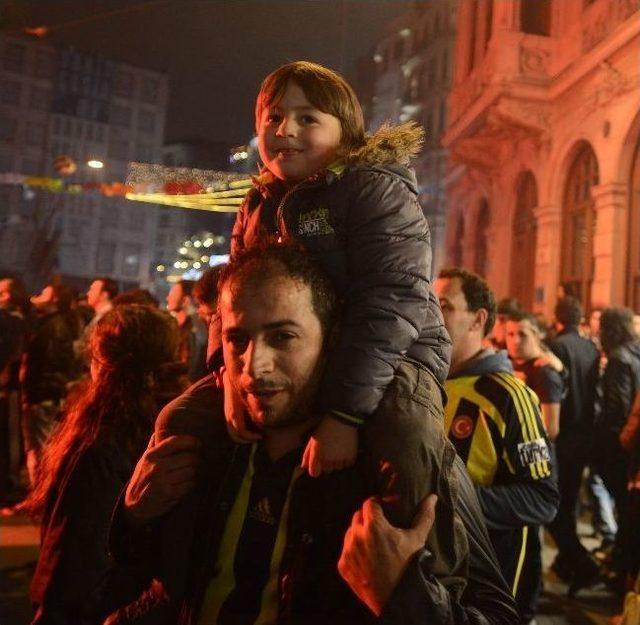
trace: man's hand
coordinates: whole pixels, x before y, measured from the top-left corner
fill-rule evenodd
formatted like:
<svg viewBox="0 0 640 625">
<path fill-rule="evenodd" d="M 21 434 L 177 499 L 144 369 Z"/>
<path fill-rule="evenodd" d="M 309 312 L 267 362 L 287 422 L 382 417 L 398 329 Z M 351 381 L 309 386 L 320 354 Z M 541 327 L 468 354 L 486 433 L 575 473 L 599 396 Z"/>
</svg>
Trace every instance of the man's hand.
<svg viewBox="0 0 640 625">
<path fill-rule="evenodd" d="M 338 564 L 339 573 L 355 594 L 376 616 L 380 616 L 385 605 L 411 559 L 425 544 L 435 520 L 436 495 L 430 495 L 422 501 L 411 528 L 406 530 L 398 529 L 389 524 L 379 504 L 372 497 L 365 501 L 361 510 L 355 513 L 350 527 L 346 532 L 342 552 Z"/>
<path fill-rule="evenodd" d="M 319 425 L 312 435 L 303 454 L 302 468 L 308 471 L 311 477 L 318 477 L 322 474 L 346 468 L 354 464 L 357 456 L 358 442 L 358 433 L 356 428 L 345 424 L 329 416 L 324 416 Z"/>
<path fill-rule="evenodd" d="M 237 443 L 243 444 L 252 443 L 263 438 L 260 434 L 252 431 L 247 428 L 243 404 L 237 392 L 230 382 L 228 374 L 225 367 L 222 367 L 221 374 L 224 391 L 224 410 L 227 430 L 231 439 Z"/>
<path fill-rule="evenodd" d="M 200 463 L 200 455 L 198 451 L 201 442 L 195 437 L 188 435 L 170 436 L 156 444 L 154 434 L 146 450 L 138 462 L 125 494 L 125 512 L 127 520 L 134 526 L 140 527 L 164 514 L 195 486 L 197 470 Z"/>
</svg>

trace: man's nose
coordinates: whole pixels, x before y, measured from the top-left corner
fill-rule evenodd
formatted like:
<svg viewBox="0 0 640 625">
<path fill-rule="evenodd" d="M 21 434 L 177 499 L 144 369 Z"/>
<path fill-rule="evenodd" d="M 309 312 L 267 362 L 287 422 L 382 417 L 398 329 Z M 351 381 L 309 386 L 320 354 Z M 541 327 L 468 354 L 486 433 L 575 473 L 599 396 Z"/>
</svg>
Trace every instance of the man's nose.
<svg viewBox="0 0 640 625">
<path fill-rule="evenodd" d="M 260 340 L 250 342 L 244 355 L 244 363 L 243 372 L 255 380 L 269 373 L 273 370 L 273 360 L 271 350 L 264 342 Z"/>
</svg>

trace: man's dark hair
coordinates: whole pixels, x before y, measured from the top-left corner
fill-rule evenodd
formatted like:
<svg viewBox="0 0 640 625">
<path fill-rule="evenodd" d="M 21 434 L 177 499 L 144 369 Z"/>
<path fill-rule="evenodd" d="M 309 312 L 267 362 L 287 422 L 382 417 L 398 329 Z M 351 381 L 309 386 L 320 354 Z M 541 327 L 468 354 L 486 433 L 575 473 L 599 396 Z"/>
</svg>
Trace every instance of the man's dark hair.
<svg viewBox="0 0 640 625">
<path fill-rule="evenodd" d="M 497 314 L 510 316 L 518 313 L 522 310 L 519 303 L 517 299 L 512 297 L 508 297 L 500 300 L 497 305 Z"/>
<path fill-rule="evenodd" d="M 515 322 L 528 321 L 531 327 L 535 330 L 541 334 L 545 334 L 546 328 L 541 325 L 541 321 L 535 314 L 522 310 L 517 310 L 508 315 L 508 320 Z"/>
<path fill-rule="evenodd" d="M 557 302 L 554 313 L 557 321 L 561 323 L 566 327 L 578 327 L 584 314 L 583 308 L 579 300 L 571 296 L 566 296 Z"/>
<path fill-rule="evenodd" d="M 637 339 L 633 323 L 633 313 L 629 308 L 623 307 L 606 308 L 602 313 L 600 321 L 600 338 L 603 350 L 606 354 L 610 354 L 614 350 L 624 344 Z"/>
<path fill-rule="evenodd" d="M 475 312 L 482 308 L 487 311 L 487 319 L 484 326 L 483 336 L 487 336 L 491 331 L 495 323 L 496 315 L 496 303 L 495 298 L 486 281 L 477 274 L 458 268 L 443 269 L 439 274 L 439 278 L 459 279 L 461 283 L 461 287 L 469 310 Z"/>
<path fill-rule="evenodd" d="M 215 305 L 218 297 L 218 280 L 225 265 L 219 265 L 209 268 L 203 272 L 202 276 L 198 279 L 193 287 L 192 294 L 195 299 L 198 303 L 210 305 Z"/>
<path fill-rule="evenodd" d="M 177 282 L 182 288 L 182 296 L 185 297 L 191 296 L 193 288 L 195 283 L 193 280 L 188 280 L 184 279 Z"/>
<path fill-rule="evenodd" d="M 100 276 L 95 278 L 96 281 L 100 281 L 102 284 L 102 291 L 106 291 L 111 301 L 117 296 L 119 292 L 119 288 L 117 282 L 111 278 L 104 276 Z"/>
<path fill-rule="evenodd" d="M 159 302 L 148 290 L 137 288 L 135 289 L 131 289 L 120 294 L 113 299 L 113 305 L 115 306 L 135 304 L 149 306 L 157 308 L 159 307 Z"/>
<path fill-rule="evenodd" d="M 272 277 L 288 277 L 309 287 L 311 292 L 313 310 L 321 324 L 325 337 L 329 336 L 338 312 L 338 299 L 331 280 L 318 264 L 303 247 L 290 243 L 275 243 L 269 242 L 252 246 L 238 254 L 235 259 L 222 269 L 218 283 L 218 292 L 222 293 L 225 286 L 230 283 L 233 287 L 248 282 L 260 283 Z"/>
</svg>

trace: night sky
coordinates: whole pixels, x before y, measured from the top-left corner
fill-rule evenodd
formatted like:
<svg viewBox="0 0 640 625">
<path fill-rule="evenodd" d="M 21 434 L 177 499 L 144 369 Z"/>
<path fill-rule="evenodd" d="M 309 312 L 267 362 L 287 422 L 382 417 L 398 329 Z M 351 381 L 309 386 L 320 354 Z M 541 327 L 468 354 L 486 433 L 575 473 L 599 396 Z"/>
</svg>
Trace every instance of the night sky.
<svg viewBox="0 0 640 625">
<path fill-rule="evenodd" d="M 246 142 L 253 132 L 253 104 L 261 80 L 270 71 L 284 62 L 301 59 L 313 60 L 342 71 L 352 78 L 357 58 L 367 53 L 383 31 L 384 25 L 413 3 L 395 0 L 301 0 L 288 2 L 272 0 L 136 0 L 15 0 L 6 3 L 0 0 L 3 29 L 13 30 L 20 26 L 46 24 L 51 27 L 50 39 L 126 62 L 168 72 L 170 82 L 170 94 L 166 132 L 167 141 L 195 138 L 238 144 Z"/>
</svg>

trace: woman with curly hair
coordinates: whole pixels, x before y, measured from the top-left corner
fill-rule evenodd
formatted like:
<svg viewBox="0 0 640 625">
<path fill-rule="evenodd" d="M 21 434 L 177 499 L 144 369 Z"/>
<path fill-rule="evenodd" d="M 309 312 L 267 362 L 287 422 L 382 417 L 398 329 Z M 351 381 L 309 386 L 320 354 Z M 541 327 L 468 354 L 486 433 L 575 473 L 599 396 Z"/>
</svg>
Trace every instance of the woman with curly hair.
<svg viewBox="0 0 640 625">
<path fill-rule="evenodd" d="M 47 444 L 34 489 L 22 507 L 42 520 L 41 552 L 31 585 L 31 596 L 36 612 L 33 625 L 63 624 L 84 625 L 99 623 L 115 608 L 137 596 L 145 579 L 134 570 L 115 566 L 107 552 L 108 531 L 112 510 L 151 434 L 155 418 L 161 408 L 185 388 L 177 361 L 178 334 L 175 322 L 165 313 L 147 306 L 125 305 L 113 309 L 102 318 L 93 330 L 89 340 L 91 375 L 85 386 L 75 390 L 60 426 Z"/>
</svg>

